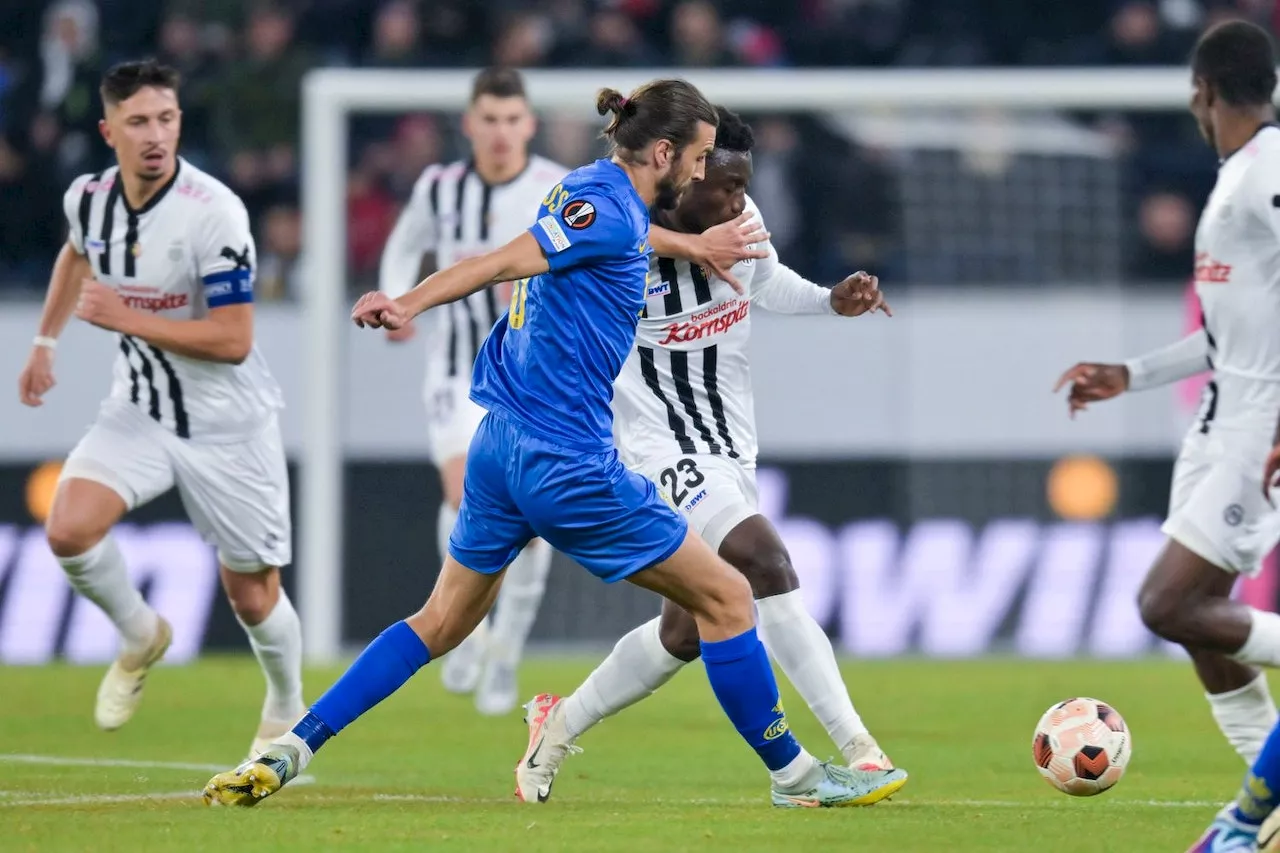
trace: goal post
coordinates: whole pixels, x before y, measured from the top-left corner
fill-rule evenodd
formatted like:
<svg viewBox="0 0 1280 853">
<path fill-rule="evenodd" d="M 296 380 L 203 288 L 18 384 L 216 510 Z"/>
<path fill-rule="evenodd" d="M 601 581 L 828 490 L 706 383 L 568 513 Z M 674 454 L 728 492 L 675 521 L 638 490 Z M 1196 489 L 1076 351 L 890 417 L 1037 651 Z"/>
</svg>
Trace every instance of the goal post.
<svg viewBox="0 0 1280 853">
<path fill-rule="evenodd" d="M 356 113 L 441 110 L 460 111 L 467 104 L 475 71 L 321 69 L 310 72 L 303 82 L 302 127 L 302 201 L 305 276 L 301 299 L 305 333 L 304 428 L 300 478 L 299 590 L 307 658 L 316 663 L 332 662 L 341 655 L 343 463 L 341 424 L 346 316 L 346 181 L 349 118 Z M 968 109 L 1051 110 L 1175 110 L 1187 105 L 1191 91 L 1190 71 L 1182 67 L 1137 69 L 805 70 L 607 69 L 535 70 L 524 73 L 528 94 L 535 109 L 594 115 L 595 92 L 604 85 L 627 91 L 655 77 L 681 77 L 697 85 L 711 100 L 745 112 L 836 112 L 856 110 Z"/>
</svg>

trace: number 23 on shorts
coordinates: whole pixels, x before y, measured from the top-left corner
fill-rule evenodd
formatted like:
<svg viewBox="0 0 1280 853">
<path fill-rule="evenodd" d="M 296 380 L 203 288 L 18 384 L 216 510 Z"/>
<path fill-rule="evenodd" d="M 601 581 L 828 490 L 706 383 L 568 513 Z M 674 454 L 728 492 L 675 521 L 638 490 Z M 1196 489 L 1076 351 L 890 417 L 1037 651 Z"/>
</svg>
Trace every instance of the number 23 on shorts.
<svg viewBox="0 0 1280 853">
<path fill-rule="evenodd" d="M 509 310 L 509 329 L 518 330 L 524 326 L 529 278 L 524 278 L 514 282 Z"/>
<path fill-rule="evenodd" d="M 659 484 L 669 495 L 671 501 L 677 508 L 685 503 L 691 490 L 702 484 L 705 480 L 705 476 L 698 470 L 694 460 L 686 458 L 680 460 L 672 467 L 664 469 L 659 476 Z"/>
</svg>

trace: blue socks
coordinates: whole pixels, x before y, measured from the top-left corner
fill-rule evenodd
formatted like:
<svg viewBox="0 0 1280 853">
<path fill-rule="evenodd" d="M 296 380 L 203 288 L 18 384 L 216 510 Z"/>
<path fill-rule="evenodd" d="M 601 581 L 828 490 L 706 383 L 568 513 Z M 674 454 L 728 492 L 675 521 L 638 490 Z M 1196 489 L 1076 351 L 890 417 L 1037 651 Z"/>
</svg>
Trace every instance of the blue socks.
<svg viewBox="0 0 1280 853">
<path fill-rule="evenodd" d="M 1231 814 L 1239 823 L 1258 827 L 1280 803 L 1280 723 L 1270 733 L 1261 752 L 1246 775 L 1245 781 Z"/>
<path fill-rule="evenodd" d="M 801 747 L 791 732 L 782 709 L 775 677 L 766 652 L 754 627 L 740 635 L 720 642 L 701 642 L 702 657 L 713 691 L 725 712 L 740 734 L 757 753 L 770 771 L 781 770 L 801 754 Z"/>
<path fill-rule="evenodd" d="M 314 753 L 328 740 L 360 716 L 392 694 L 431 660 L 431 654 L 423 642 L 406 622 L 402 621 L 394 624 L 375 638 L 334 685 L 329 688 L 292 730 Z"/>
</svg>

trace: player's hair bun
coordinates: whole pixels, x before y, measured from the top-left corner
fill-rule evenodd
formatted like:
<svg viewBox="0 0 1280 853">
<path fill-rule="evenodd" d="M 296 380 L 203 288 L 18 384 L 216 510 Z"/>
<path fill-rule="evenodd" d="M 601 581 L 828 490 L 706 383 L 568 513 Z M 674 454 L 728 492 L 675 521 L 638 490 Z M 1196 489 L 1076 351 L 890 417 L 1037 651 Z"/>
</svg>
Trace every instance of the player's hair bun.
<svg viewBox="0 0 1280 853">
<path fill-rule="evenodd" d="M 627 97 L 617 90 L 610 88 L 602 88 L 598 93 L 596 106 L 599 114 L 604 115 L 612 113 L 619 117 L 623 115 L 627 106 Z"/>
</svg>

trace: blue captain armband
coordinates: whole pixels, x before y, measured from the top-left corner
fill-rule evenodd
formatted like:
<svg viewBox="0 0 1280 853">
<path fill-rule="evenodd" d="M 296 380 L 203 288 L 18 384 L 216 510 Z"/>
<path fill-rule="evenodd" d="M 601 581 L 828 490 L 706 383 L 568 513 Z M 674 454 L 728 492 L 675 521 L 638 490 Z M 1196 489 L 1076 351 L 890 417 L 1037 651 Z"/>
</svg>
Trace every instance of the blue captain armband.
<svg viewBox="0 0 1280 853">
<path fill-rule="evenodd" d="M 243 267 L 233 269 L 208 275 L 203 277 L 206 301 L 209 308 L 223 307 L 229 305 L 249 303 L 253 302 L 253 291 L 252 270 Z"/>
</svg>

